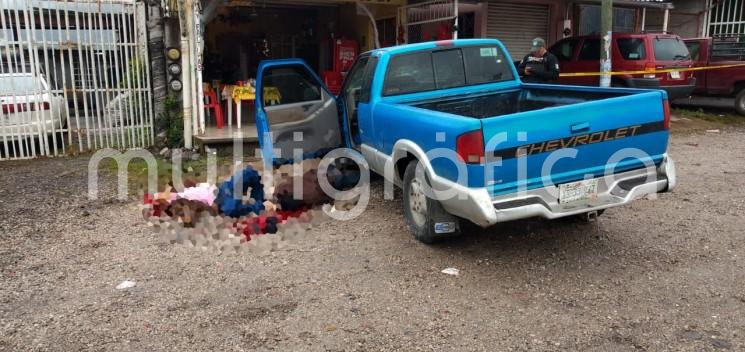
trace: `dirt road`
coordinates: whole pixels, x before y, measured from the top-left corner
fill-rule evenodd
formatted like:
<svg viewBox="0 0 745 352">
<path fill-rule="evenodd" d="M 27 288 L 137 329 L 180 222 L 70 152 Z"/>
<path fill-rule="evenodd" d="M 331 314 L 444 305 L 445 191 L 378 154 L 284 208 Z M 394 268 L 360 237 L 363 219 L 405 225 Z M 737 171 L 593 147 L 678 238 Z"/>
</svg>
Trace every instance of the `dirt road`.
<svg viewBox="0 0 745 352">
<path fill-rule="evenodd" d="M 87 160 L 82 158 L 0 162 L 0 350 L 71 350 L 142 351 L 162 350 L 245 351 L 251 350 L 376 351 L 382 350 L 491 351 L 674 351 L 745 350 L 745 129 L 729 129 L 716 133 L 698 132 L 674 135 L 670 150 L 678 165 L 679 188 L 673 193 L 607 211 L 596 224 L 535 220 L 515 222 L 471 233 L 460 239 L 429 247 L 413 240 L 405 226 L 399 201 L 382 201 L 382 182 L 375 183 L 373 200 L 367 212 L 353 222 L 326 222 L 303 237 L 297 249 L 279 251 L 267 256 L 244 255 L 218 256 L 179 246 L 162 244 L 143 222 L 136 204 L 105 200 L 87 201 Z M 127 279 L 136 281 L 136 287 L 118 291 L 115 286 Z M 459 277 L 439 273 L 449 266 L 460 270 Z M 106 194 L 110 196 L 113 183 L 108 178 Z"/>
</svg>

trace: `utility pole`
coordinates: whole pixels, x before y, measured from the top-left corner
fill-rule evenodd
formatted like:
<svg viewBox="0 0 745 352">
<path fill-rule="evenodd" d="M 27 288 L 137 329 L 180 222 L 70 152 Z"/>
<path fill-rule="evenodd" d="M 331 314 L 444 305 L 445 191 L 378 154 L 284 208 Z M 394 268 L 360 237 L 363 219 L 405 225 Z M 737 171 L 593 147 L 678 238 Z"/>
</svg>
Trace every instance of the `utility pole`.
<svg viewBox="0 0 745 352">
<path fill-rule="evenodd" d="M 600 87 L 609 87 L 611 83 L 611 77 L 610 73 L 612 68 L 611 57 L 611 51 L 613 20 L 613 0 L 602 0 L 601 7 L 601 33 L 600 72 L 601 70 L 600 83 Z"/>
</svg>

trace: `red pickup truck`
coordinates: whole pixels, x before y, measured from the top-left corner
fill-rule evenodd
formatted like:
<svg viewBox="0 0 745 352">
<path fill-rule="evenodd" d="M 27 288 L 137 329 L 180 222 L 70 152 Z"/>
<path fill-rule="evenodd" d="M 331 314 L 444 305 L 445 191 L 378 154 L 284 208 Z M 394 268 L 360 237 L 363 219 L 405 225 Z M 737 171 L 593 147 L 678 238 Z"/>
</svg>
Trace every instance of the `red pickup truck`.
<svg viewBox="0 0 745 352">
<path fill-rule="evenodd" d="M 681 39 L 677 35 L 667 34 L 635 34 L 613 33 L 611 50 L 612 71 L 637 71 L 669 69 L 687 69 L 693 65 L 688 50 Z M 555 44 L 548 50 L 558 58 L 561 73 L 600 72 L 600 39 L 598 35 L 565 38 Z M 656 88 L 666 90 L 670 100 L 689 96 L 696 85 L 695 80 L 689 72 L 683 71 L 673 71 L 671 72 L 622 75 L 616 75 L 612 77 L 612 85 L 617 87 Z M 599 76 L 576 77 L 560 77 L 558 83 L 563 84 L 588 85 L 599 85 Z"/>
<path fill-rule="evenodd" d="M 694 92 L 696 96 L 690 101 L 703 105 L 721 105 L 734 106 L 738 114 L 745 115 L 745 66 L 696 71 L 694 72 L 697 82 Z M 691 54 L 695 67 L 717 66 L 745 64 L 745 36 L 739 37 L 715 38 L 703 38 L 685 39 L 685 43 Z"/>
</svg>

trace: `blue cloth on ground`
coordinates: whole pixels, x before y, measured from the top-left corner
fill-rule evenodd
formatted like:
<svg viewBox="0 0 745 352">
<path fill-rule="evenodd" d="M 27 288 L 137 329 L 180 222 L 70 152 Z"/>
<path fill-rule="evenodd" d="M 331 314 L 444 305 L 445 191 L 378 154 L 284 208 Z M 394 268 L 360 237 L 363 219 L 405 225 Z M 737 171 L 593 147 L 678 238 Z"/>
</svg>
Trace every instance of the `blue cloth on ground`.
<svg viewBox="0 0 745 352">
<path fill-rule="evenodd" d="M 228 181 L 224 182 L 220 185 L 218 195 L 216 201 L 221 212 L 230 217 L 238 217 L 246 215 L 252 212 L 259 215 L 264 209 L 264 192 L 259 173 L 250 167 L 241 170 L 241 173 L 233 176 Z M 249 187 L 251 188 L 250 197 L 256 201 L 252 204 L 244 204 L 242 201 L 242 195 L 246 193 Z M 241 192 L 240 194 L 234 194 L 236 182 Z"/>
</svg>

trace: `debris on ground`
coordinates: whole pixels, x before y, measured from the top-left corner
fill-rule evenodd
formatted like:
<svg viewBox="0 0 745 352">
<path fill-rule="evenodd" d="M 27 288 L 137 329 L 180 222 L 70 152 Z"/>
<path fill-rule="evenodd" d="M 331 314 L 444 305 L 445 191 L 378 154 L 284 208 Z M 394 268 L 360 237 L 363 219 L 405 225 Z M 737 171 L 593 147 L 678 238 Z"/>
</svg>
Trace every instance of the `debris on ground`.
<svg viewBox="0 0 745 352">
<path fill-rule="evenodd" d="M 718 129 L 710 129 L 705 131 L 708 133 L 720 133 L 720 130 Z"/>
<path fill-rule="evenodd" d="M 458 276 L 459 274 L 459 269 L 450 267 L 442 270 L 441 272 L 448 275 Z"/>
<path fill-rule="evenodd" d="M 122 290 L 134 287 L 136 286 L 136 282 L 134 281 L 126 280 L 117 285 L 116 288 L 118 290 Z"/>
</svg>

